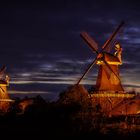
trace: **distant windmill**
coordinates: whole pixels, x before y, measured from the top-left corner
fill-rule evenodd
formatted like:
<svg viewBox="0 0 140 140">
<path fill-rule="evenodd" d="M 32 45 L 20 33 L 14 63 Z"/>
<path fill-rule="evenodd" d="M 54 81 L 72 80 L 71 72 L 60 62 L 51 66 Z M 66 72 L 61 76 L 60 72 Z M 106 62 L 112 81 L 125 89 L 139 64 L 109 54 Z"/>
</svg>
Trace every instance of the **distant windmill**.
<svg viewBox="0 0 140 140">
<path fill-rule="evenodd" d="M 11 101 L 12 101 L 9 96 L 7 91 L 7 87 L 9 84 L 9 76 L 6 74 L 5 73 L 6 68 L 4 65 L 0 70 L 0 112 L 7 112 L 8 109 Z"/>
<path fill-rule="evenodd" d="M 120 92 L 124 91 L 123 87 L 122 86 L 120 78 L 119 73 L 118 65 L 121 65 L 122 64 L 121 57 L 121 52 L 120 53 L 120 55 L 116 55 L 120 50 L 118 49 L 121 49 L 119 45 L 117 50 L 115 55 L 114 54 L 112 54 L 110 53 L 111 49 L 111 44 L 115 45 L 115 42 L 113 42 L 116 35 L 120 30 L 121 28 L 124 24 L 124 22 L 121 22 L 120 24 L 109 38 L 102 47 L 101 51 L 98 50 L 98 46 L 96 42 L 87 34 L 89 33 L 83 32 L 80 34 L 81 36 L 88 45 L 92 50 L 92 51 L 98 55 L 96 57 L 86 70 L 77 83 L 79 85 L 81 81 L 84 77 L 95 64 L 99 65 L 99 69 L 98 76 L 96 83 L 95 90 L 98 91 L 111 91 Z M 116 48 L 118 46 L 119 44 L 116 44 Z"/>
</svg>

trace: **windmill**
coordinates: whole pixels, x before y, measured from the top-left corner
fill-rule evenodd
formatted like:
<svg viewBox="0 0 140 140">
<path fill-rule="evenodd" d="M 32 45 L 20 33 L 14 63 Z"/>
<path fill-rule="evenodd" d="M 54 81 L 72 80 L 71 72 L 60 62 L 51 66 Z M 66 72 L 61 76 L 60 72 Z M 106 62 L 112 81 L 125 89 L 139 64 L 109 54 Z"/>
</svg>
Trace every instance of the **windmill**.
<svg viewBox="0 0 140 140">
<path fill-rule="evenodd" d="M 7 87 L 9 84 L 9 77 L 6 73 L 5 75 L 6 68 L 4 65 L 0 70 L 0 112 L 7 112 L 8 109 L 11 101 L 12 101 L 9 96 L 7 91 Z"/>
<path fill-rule="evenodd" d="M 113 42 L 117 34 L 120 30 L 124 24 L 122 21 L 113 33 L 108 39 L 103 46 L 102 45 L 101 51 L 99 51 L 97 43 L 93 40 L 87 32 L 82 32 L 80 35 L 92 50 L 93 52 L 97 54 L 95 58 L 83 74 L 79 80 L 78 79 L 77 85 L 79 85 L 81 81 L 94 65 L 99 65 L 99 68 L 98 75 L 95 87 L 92 95 L 96 101 L 95 102 L 99 103 L 102 107 L 105 110 L 109 110 L 109 108 L 111 109 L 114 105 L 120 101 L 120 99 L 118 98 L 113 98 L 115 97 L 119 97 L 122 99 L 124 99 L 124 97 L 129 97 L 133 95 L 125 94 L 125 93 L 123 88 L 121 82 L 119 74 L 119 65 L 122 65 L 121 55 L 122 49 L 119 43 L 115 44 L 117 43 Z M 111 54 L 111 49 L 109 48 L 113 46 L 110 45 L 112 44 L 119 48 L 118 49 L 115 53 L 116 54 Z"/>
</svg>

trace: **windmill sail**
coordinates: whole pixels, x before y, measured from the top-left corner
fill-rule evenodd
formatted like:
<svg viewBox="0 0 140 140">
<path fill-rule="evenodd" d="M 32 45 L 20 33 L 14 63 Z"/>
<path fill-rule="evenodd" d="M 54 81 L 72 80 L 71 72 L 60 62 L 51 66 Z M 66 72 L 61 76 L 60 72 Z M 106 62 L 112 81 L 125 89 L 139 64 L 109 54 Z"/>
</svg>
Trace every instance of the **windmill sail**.
<svg viewBox="0 0 140 140">
<path fill-rule="evenodd" d="M 80 36 L 81 34 L 81 36 L 92 50 L 94 52 L 98 53 L 97 49 L 98 51 L 98 47 L 96 46 L 98 46 L 96 42 L 91 38 L 87 32 L 81 32 Z"/>
</svg>

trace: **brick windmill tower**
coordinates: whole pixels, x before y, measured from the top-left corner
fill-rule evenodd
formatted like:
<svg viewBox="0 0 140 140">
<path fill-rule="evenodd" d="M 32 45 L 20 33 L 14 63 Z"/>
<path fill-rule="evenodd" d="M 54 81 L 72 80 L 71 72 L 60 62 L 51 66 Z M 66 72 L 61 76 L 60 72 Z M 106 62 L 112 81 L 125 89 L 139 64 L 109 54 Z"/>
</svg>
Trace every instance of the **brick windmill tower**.
<svg viewBox="0 0 140 140">
<path fill-rule="evenodd" d="M 0 112 L 7 112 L 10 105 L 10 103 L 12 100 L 11 101 L 7 91 L 7 86 L 9 86 L 9 76 L 6 74 L 5 73 L 6 68 L 4 65 L 0 70 Z"/>
<path fill-rule="evenodd" d="M 92 50 L 92 51 L 98 55 L 96 57 L 81 77 L 77 83 L 79 85 L 81 81 L 84 77 L 89 71 L 93 66 L 97 64 L 99 67 L 98 74 L 96 82 L 96 84 L 93 91 L 90 94 L 92 99 L 94 103 L 94 105 L 100 105 L 102 109 L 102 111 L 106 113 L 106 114 L 111 110 L 119 103 L 126 98 L 132 97 L 134 95 L 126 93 L 125 92 L 122 86 L 121 81 L 119 74 L 119 65 L 122 65 L 122 61 L 121 57 L 122 53 L 122 48 L 119 42 L 114 41 L 114 39 L 116 35 L 124 24 L 124 22 L 120 22 L 122 23 L 120 24 L 109 38 L 102 47 L 100 52 L 98 49 L 98 46 L 96 42 L 85 32 L 82 32 L 80 35 Z M 114 54 L 111 53 L 111 49 L 115 46 L 115 50 L 116 50 Z"/>
</svg>

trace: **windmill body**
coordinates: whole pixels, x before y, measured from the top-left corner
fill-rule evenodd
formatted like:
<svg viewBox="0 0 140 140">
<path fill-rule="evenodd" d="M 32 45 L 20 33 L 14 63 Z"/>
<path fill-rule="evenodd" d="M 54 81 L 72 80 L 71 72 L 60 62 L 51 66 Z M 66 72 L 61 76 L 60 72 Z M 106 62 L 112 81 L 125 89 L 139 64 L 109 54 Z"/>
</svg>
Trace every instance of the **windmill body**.
<svg viewBox="0 0 140 140">
<path fill-rule="evenodd" d="M 120 77 L 119 74 L 119 65 L 120 65 L 123 63 L 119 61 L 118 57 L 108 53 L 104 53 L 103 56 L 105 58 L 103 58 L 108 64 L 108 66 L 107 68 L 106 64 L 103 61 L 99 60 L 98 59 L 96 64 L 100 65 L 99 66 L 98 76 L 97 79 L 95 89 L 97 91 L 107 91 L 111 92 L 113 91 L 119 93 L 117 92 L 124 91 L 123 86 L 122 88 L 121 80 L 117 78 Z M 109 70 L 109 67 L 108 69 L 109 66 L 110 68 Z"/>
</svg>

